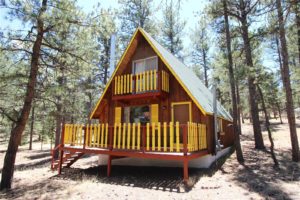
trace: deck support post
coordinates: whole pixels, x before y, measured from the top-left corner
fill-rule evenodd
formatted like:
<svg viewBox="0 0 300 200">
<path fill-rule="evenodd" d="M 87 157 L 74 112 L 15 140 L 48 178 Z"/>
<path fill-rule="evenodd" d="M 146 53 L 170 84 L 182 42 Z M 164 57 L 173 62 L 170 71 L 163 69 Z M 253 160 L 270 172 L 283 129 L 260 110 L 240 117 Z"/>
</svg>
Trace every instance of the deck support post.
<svg viewBox="0 0 300 200">
<path fill-rule="evenodd" d="M 58 171 L 59 176 L 60 175 L 62 170 L 63 158 L 64 151 L 62 149 L 60 152 L 59 164 Z"/>
<path fill-rule="evenodd" d="M 189 178 L 188 171 L 188 159 L 185 157 L 183 161 L 183 174 L 184 182 L 187 183 Z"/>
<path fill-rule="evenodd" d="M 63 151 L 64 146 L 65 130 L 65 126 L 64 122 L 62 126 L 61 139 L 61 146 L 59 150 L 60 150 L 60 156 L 59 160 L 58 173 L 60 176 L 62 169 L 63 159 L 64 153 L 64 149 Z"/>
<path fill-rule="evenodd" d="M 107 167 L 107 177 L 110 177 L 111 173 L 111 166 L 112 156 L 110 155 L 108 156 Z"/>
</svg>

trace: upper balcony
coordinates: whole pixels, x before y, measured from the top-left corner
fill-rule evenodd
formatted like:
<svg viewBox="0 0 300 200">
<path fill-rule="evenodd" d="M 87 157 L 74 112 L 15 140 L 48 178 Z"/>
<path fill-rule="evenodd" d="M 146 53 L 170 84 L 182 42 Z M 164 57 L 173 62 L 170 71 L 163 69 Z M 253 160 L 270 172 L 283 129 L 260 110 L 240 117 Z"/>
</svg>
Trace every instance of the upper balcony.
<svg viewBox="0 0 300 200">
<path fill-rule="evenodd" d="M 112 100 L 121 100 L 137 98 L 158 97 L 165 97 L 169 92 L 169 74 L 163 70 L 159 71 L 155 70 L 146 71 L 136 74 L 125 74 L 114 77 L 113 84 L 113 95 Z"/>
</svg>

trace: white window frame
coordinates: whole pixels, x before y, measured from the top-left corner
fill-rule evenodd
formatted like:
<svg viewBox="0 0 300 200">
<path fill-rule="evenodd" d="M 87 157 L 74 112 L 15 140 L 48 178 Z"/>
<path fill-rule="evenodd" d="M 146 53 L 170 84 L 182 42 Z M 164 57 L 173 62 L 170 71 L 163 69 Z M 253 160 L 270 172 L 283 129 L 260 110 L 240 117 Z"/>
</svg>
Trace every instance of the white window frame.
<svg viewBox="0 0 300 200">
<path fill-rule="evenodd" d="M 139 61 L 144 61 L 144 64 L 146 60 L 156 58 L 156 65 L 157 69 L 155 70 L 158 70 L 158 57 L 156 56 L 152 56 L 150 57 L 149 57 L 141 59 L 133 60 L 132 65 L 132 74 L 134 74 L 135 76 L 136 72 L 135 67 L 135 63 Z"/>
</svg>

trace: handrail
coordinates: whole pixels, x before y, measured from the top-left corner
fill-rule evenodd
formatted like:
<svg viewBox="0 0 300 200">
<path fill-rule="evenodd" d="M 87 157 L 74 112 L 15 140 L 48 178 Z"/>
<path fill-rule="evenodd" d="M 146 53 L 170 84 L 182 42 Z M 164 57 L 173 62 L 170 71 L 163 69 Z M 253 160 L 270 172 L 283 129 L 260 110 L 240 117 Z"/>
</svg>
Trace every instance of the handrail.
<svg viewBox="0 0 300 200">
<path fill-rule="evenodd" d="M 51 169 L 55 168 L 54 167 L 54 152 L 59 149 L 62 145 L 63 144 L 58 144 L 56 147 L 50 150 L 51 158 L 52 156 L 51 163 Z"/>
</svg>

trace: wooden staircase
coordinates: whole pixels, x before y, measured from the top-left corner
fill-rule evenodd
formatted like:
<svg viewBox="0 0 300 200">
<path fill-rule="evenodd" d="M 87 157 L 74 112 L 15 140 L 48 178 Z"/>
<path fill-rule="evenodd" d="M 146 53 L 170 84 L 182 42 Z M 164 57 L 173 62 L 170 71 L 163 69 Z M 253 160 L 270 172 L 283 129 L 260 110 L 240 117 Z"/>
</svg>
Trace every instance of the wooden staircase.
<svg viewBox="0 0 300 200">
<path fill-rule="evenodd" d="M 81 152 L 64 152 L 63 158 L 62 161 L 62 168 L 68 168 L 74 163 L 81 157 L 85 154 Z M 52 159 L 51 168 L 52 170 L 56 170 L 58 169 L 60 160 L 59 159 L 55 160 L 54 157 L 54 151 L 52 154 Z"/>
</svg>

